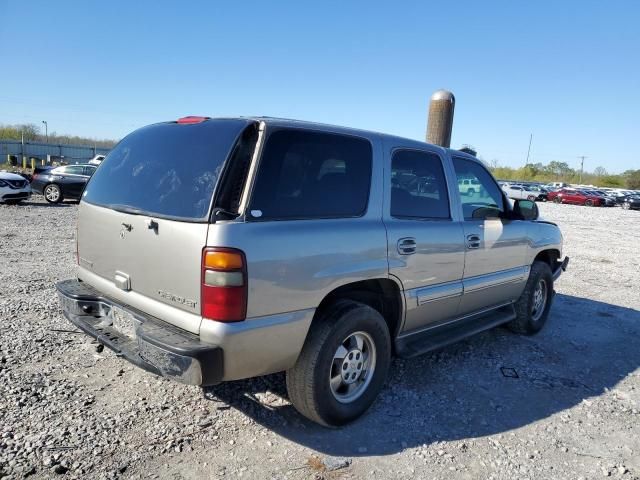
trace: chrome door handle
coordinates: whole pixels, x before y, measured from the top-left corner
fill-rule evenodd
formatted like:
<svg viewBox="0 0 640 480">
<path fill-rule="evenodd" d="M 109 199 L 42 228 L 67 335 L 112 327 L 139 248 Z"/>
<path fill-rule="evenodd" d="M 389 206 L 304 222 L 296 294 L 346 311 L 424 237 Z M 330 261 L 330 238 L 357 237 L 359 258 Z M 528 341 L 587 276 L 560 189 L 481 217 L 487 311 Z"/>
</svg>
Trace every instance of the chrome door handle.
<svg viewBox="0 0 640 480">
<path fill-rule="evenodd" d="M 481 241 L 480 235 L 476 234 L 471 234 L 466 236 L 467 244 L 467 248 L 470 249 L 477 249 L 480 247 Z"/>
<path fill-rule="evenodd" d="M 417 245 L 416 247 L 416 242 L 415 238 L 411 237 L 405 237 L 407 238 L 402 238 L 398 240 L 397 245 L 397 249 L 399 254 L 403 255 L 407 255 L 414 254 L 416 251 Z"/>
</svg>

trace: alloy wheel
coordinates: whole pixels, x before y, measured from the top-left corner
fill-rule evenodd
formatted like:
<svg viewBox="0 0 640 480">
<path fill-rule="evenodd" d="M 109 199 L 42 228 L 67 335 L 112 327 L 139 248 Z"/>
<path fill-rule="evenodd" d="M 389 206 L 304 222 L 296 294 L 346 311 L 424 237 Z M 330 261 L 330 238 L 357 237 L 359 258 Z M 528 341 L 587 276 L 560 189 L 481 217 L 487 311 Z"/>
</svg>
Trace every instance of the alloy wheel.
<svg viewBox="0 0 640 480">
<path fill-rule="evenodd" d="M 60 197 L 60 191 L 58 187 L 54 185 L 48 185 L 45 189 L 44 194 L 45 198 L 49 201 L 54 203 L 58 201 Z"/>
<path fill-rule="evenodd" d="M 372 338 L 367 332 L 359 331 L 349 335 L 341 342 L 333 356 L 329 379 L 331 391 L 335 399 L 341 403 L 350 403 L 356 400 L 365 392 L 371 381 L 376 367 L 376 347 Z"/>
<path fill-rule="evenodd" d="M 541 278 L 538 282 L 535 289 L 533 293 L 533 299 L 532 306 L 531 317 L 534 322 L 539 320 L 542 316 L 546 306 L 547 300 L 547 292 L 548 288 L 547 283 L 545 279 Z"/>
</svg>

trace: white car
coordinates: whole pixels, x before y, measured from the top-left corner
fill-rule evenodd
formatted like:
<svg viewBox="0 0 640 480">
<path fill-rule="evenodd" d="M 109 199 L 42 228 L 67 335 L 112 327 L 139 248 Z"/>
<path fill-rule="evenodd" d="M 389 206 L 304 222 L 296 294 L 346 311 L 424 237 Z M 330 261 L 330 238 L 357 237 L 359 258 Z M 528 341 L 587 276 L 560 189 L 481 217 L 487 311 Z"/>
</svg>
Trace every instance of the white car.
<svg viewBox="0 0 640 480">
<path fill-rule="evenodd" d="M 505 185 L 501 188 L 509 198 L 514 199 L 524 199 L 532 201 L 541 200 L 543 196 L 541 192 L 528 189 L 527 186 L 514 184 L 509 185 Z"/>
<path fill-rule="evenodd" d="M 93 165 L 100 165 L 104 159 L 106 155 L 102 155 L 98 154 L 88 161 L 88 164 Z"/>
<path fill-rule="evenodd" d="M 23 177 L 19 175 L 7 172 L 0 172 L 0 203 L 12 204 L 16 204 L 30 197 L 32 192 L 29 181 Z"/>
</svg>

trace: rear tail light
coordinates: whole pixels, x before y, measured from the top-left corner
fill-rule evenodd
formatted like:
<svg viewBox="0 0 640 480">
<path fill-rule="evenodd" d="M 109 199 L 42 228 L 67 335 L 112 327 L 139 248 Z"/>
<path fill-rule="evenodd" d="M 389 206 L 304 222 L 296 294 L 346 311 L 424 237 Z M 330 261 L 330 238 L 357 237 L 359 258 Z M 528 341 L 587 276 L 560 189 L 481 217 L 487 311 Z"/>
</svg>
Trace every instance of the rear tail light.
<svg viewBox="0 0 640 480">
<path fill-rule="evenodd" d="M 229 248 L 208 247 L 203 250 L 202 259 L 201 298 L 201 313 L 203 318 L 223 322 L 243 321 L 246 317 L 247 293 L 247 281 L 246 258 L 242 251 Z"/>
</svg>

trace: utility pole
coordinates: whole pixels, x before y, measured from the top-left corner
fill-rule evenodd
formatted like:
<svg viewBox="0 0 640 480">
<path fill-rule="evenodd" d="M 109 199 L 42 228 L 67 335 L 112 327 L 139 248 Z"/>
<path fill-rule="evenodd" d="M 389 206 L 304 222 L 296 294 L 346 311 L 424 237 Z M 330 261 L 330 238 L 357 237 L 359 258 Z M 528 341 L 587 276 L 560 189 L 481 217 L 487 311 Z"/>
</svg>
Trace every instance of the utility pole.
<svg viewBox="0 0 640 480">
<path fill-rule="evenodd" d="M 525 164 L 525 166 L 528 165 L 529 161 L 529 158 L 532 141 L 532 132 L 530 135 L 530 139 L 528 149 L 527 156 Z"/>
<path fill-rule="evenodd" d="M 581 166 L 580 170 L 579 183 L 582 184 L 583 169 L 584 163 L 584 159 L 588 157 L 585 156 L 579 156 L 578 158 L 582 159 L 581 160 Z"/>
<path fill-rule="evenodd" d="M 46 138 L 46 143 L 48 143 L 48 122 L 43 120 L 42 122 L 45 126 Z"/>
</svg>

